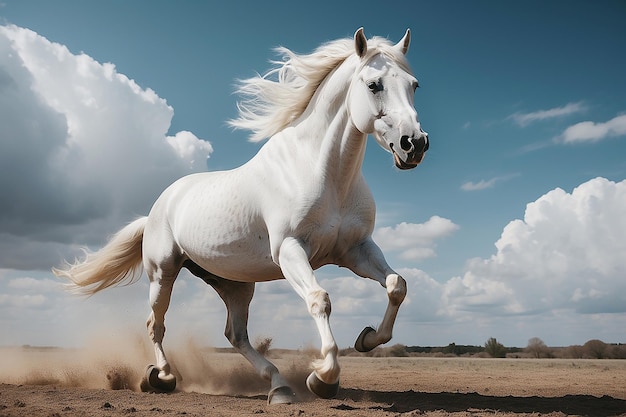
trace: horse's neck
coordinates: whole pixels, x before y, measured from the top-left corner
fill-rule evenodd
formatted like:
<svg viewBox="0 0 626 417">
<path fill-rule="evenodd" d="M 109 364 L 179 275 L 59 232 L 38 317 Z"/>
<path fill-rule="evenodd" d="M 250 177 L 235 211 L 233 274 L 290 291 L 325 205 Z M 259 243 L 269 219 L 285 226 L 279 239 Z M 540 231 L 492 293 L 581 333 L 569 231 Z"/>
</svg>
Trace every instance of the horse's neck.
<svg viewBox="0 0 626 417">
<path fill-rule="evenodd" d="M 350 118 L 346 102 L 349 83 L 354 70 L 341 66 L 320 86 L 319 90 L 315 95 L 311 104 L 295 127 L 298 136 L 309 142 L 315 149 L 316 161 L 316 174 L 320 176 L 328 187 L 332 187 L 340 194 L 346 195 L 360 175 L 366 144 L 366 135 L 358 131 L 354 126 Z"/>
</svg>

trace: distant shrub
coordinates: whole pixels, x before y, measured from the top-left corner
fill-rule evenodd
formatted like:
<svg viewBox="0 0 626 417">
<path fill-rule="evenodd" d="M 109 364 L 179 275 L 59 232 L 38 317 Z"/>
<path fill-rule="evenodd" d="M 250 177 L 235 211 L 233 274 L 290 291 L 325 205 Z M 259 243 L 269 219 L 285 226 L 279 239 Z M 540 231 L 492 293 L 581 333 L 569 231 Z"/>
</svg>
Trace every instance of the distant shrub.
<svg viewBox="0 0 626 417">
<path fill-rule="evenodd" d="M 586 342 L 583 346 L 583 357 L 591 359 L 602 359 L 607 358 L 608 349 L 608 345 L 600 340 L 593 339 Z"/>
<path fill-rule="evenodd" d="M 583 357 L 584 351 L 582 346 L 578 345 L 572 345 L 562 349 L 557 353 L 557 357 L 561 358 L 570 359 L 579 359 Z"/>
<path fill-rule="evenodd" d="M 613 359 L 626 359 L 626 345 L 622 344 L 617 344 L 609 347 L 610 352 L 610 357 Z"/>
<path fill-rule="evenodd" d="M 406 346 L 401 344 L 397 344 L 387 348 L 388 352 L 388 356 L 395 357 L 406 357 L 408 356 L 408 352 L 406 350 Z"/>
<path fill-rule="evenodd" d="M 504 358 L 507 352 L 505 347 L 494 338 L 489 338 L 485 344 L 485 352 L 494 358 Z"/>
<path fill-rule="evenodd" d="M 534 337 L 529 339 L 527 347 L 524 351 L 531 357 L 536 358 L 550 358 L 554 356 L 551 349 L 538 337 Z"/>
</svg>

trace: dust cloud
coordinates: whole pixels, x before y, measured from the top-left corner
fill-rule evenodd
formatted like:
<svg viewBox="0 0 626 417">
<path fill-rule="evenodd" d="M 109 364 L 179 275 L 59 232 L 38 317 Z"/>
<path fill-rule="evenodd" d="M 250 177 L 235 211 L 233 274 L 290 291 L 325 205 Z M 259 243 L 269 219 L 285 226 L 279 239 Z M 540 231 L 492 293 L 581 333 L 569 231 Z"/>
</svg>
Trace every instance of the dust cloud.
<svg viewBox="0 0 626 417">
<path fill-rule="evenodd" d="M 0 347 L 0 383 L 19 385 L 47 385 L 116 390 L 125 389 L 138 391 L 147 366 L 155 362 L 152 345 L 145 334 L 130 334 L 120 337 L 111 338 L 95 337 L 82 348 L 29 347 Z M 181 342 L 166 341 L 166 353 L 172 366 L 172 371 L 177 377 L 177 391 L 222 395 L 244 396 L 267 395 L 270 384 L 260 377 L 249 363 L 240 354 L 228 353 L 200 345 L 191 337 Z M 310 370 L 310 354 L 285 353 L 280 354 L 269 351 L 269 359 L 277 365 L 298 396 L 308 396 L 304 382 Z"/>
</svg>

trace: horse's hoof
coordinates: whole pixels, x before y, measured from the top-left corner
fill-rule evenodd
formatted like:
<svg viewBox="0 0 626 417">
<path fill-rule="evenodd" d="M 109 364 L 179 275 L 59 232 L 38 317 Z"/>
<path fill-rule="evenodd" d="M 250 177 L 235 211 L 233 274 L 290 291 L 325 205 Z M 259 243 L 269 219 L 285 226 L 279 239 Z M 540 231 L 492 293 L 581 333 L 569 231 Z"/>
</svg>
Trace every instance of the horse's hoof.
<svg viewBox="0 0 626 417">
<path fill-rule="evenodd" d="M 313 371 L 308 377 L 306 381 L 306 385 L 309 390 L 310 391 L 318 396 L 318 397 L 326 399 L 333 398 L 338 392 L 339 385 L 339 381 L 333 384 L 329 384 L 324 382 L 317 377 Z"/>
<path fill-rule="evenodd" d="M 176 387 L 176 378 L 172 373 L 164 377 L 159 377 L 160 369 L 153 365 L 149 365 L 146 370 L 145 374 L 141 381 L 140 386 L 142 392 L 172 392 Z"/>
<path fill-rule="evenodd" d="M 374 347 L 369 348 L 365 346 L 364 342 L 367 335 L 368 334 L 376 331 L 373 328 L 368 326 L 363 329 L 363 330 L 357 338 L 354 348 L 358 351 L 361 352 L 367 352 L 371 351 Z"/>
<path fill-rule="evenodd" d="M 267 401 L 268 405 L 283 404 L 291 404 L 296 402 L 295 394 L 290 387 L 286 386 L 281 386 L 273 389 L 269 392 Z"/>
</svg>

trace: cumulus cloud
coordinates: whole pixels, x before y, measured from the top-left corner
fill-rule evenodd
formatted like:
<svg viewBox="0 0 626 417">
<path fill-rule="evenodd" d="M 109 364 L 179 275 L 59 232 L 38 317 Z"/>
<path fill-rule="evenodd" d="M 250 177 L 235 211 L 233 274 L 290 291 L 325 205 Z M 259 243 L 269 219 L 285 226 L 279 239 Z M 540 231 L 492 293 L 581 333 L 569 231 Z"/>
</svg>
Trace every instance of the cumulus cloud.
<svg viewBox="0 0 626 417">
<path fill-rule="evenodd" d="M 604 122 L 598 123 L 590 121 L 586 121 L 580 122 L 568 127 L 556 140 L 563 143 L 568 143 L 597 142 L 606 138 L 626 135 L 626 115 L 621 115 Z"/>
<path fill-rule="evenodd" d="M 384 252 L 399 252 L 399 258 L 406 260 L 416 260 L 428 258 L 436 256 L 435 252 L 436 240 L 447 236 L 451 234 L 460 227 L 448 219 L 437 216 L 432 216 L 429 220 L 424 223 L 416 224 L 403 222 L 394 226 L 382 227 L 376 229 L 373 236 L 374 239 Z"/>
<path fill-rule="evenodd" d="M 0 265 L 11 268 L 50 268 L 51 257 L 60 259 L 73 241 L 83 244 L 101 243 L 102 239 L 135 216 L 146 214 L 153 201 L 166 186 L 180 176 L 196 171 L 206 170 L 206 161 L 212 151 L 210 143 L 196 137 L 193 133 L 185 131 L 167 136 L 174 110 L 152 90 L 142 88 L 126 76 L 117 72 L 113 64 L 102 64 L 85 54 L 74 55 L 65 46 L 51 42 L 32 31 L 11 25 L 0 27 L 0 189 L 4 190 L 0 205 L 0 240 L 3 249 L 14 248 L 10 252 L 0 251 Z"/>
<path fill-rule="evenodd" d="M 523 220 L 514 220 L 505 227 L 500 238 L 496 243 L 497 253 L 487 259 L 474 259 L 470 261 L 463 276 L 453 278 L 446 282 L 442 297 L 442 307 L 450 314 L 478 311 L 488 314 L 532 314 L 562 309 L 582 313 L 603 313 L 626 312 L 626 263 L 623 256 L 626 251 L 626 180 L 616 183 L 603 178 L 596 178 L 580 185 L 570 193 L 558 188 L 551 191 L 528 205 Z"/>
<path fill-rule="evenodd" d="M 532 112 L 526 113 L 517 112 L 508 117 L 521 127 L 524 127 L 534 122 L 566 116 L 583 112 L 587 110 L 587 106 L 582 102 L 576 102 L 574 103 L 569 103 L 561 107 L 557 107 L 545 110 L 540 110 Z"/>
</svg>

